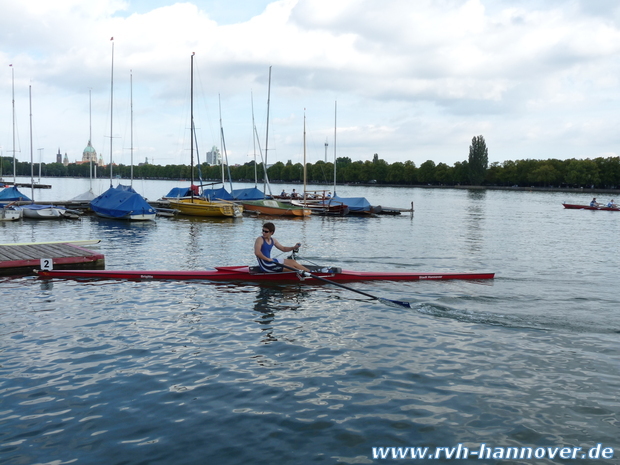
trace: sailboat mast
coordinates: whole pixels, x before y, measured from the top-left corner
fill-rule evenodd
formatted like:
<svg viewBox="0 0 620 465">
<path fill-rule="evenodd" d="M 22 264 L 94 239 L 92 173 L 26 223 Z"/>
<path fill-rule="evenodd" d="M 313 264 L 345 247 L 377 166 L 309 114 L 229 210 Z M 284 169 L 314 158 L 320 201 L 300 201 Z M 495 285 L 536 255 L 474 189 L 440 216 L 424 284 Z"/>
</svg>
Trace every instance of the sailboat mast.
<svg viewBox="0 0 620 465">
<path fill-rule="evenodd" d="M 268 184 L 267 166 L 268 154 L 268 141 L 269 121 L 270 99 L 271 75 L 271 71 L 272 67 L 270 65 L 269 70 L 268 90 L 267 111 L 266 136 L 265 154 L 264 169 L 265 175 L 263 192 L 264 192 L 266 196 L 266 188 Z"/>
<path fill-rule="evenodd" d="M 29 86 L 29 112 L 30 110 L 29 118 L 30 124 L 29 122 L 30 136 L 30 147 L 31 169 L 31 196 L 34 204 L 34 178 L 33 155 L 33 149 L 32 126 L 32 103 L 31 90 L 31 86 Z"/>
<path fill-rule="evenodd" d="M 133 154 L 134 147 L 133 146 L 133 98 L 132 75 L 132 70 L 130 70 L 130 158 L 131 162 L 130 175 L 130 187 L 133 183 L 133 169 L 134 165 Z"/>
<path fill-rule="evenodd" d="M 304 115 L 303 136 L 303 142 L 304 164 L 303 170 L 304 182 L 304 192 L 303 196 L 304 204 L 306 203 L 306 197 L 307 173 L 306 152 L 306 120 L 305 109 L 304 111 Z"/>
<path fill-rule="evenodd" d="M 334 192 L 334 196 L 336 196 L 336 160 L 337 162 L 336 155 L 336 137 L 337 117 L 337 101 L 335 101 L 335 105 L 334 134 L 334 189 L 333 187 Z"/>
<path fill-rule="evenodd" d="M 224 139 L 222 122 L 221 105 L 221 98 L 219 93 L 218 96 L 219 117 L 220 127 L 220 149 L 222 158 L 221 161 L 221 168 L 222 186 L 226 185 L 225 184 L 225 179 L 224 162 L 225 154 Z"/>
<path fill-rule="evenodd" d="M 256 147 L 255 126 L 254 112 L 253 101 L 253 94 L 251 91 L 251 97 L 252 119 L 252 125 L 253 139 L 254 161 L 255 186 L 256 189 L 257 187 L 257 174 L 256 153 Z"/>
<path fill-rule="evenodd" d="M 92 142 L 92 89 L 89 89 L 89 144 L 93 143 Z M 90 192 L 92 192 L 93 165 L 92 158 L 92 154 L 93 153 L 89 154 L 90 165 L 89 180 L 89 184 Z"/>
<path fill-rule="evenodd" d="M 13 131 L 12 135 L 13 147 L 13 186 L 16 182 L 16 171 L 15 148 L 15 107 L 14 84 L 14 69 L 11 63 L 12 77 L 12 111 Z"/>
<path fill-rule="evenodd" d="M 193 61 L 195 53 L 196 52 L 192 52 L 191 59 L 191 66 L 190 93 L 190 117 L 191 121 L 190 126 L 191 126 L 190 149 L 190 158 L 191 162 L 190 167 L 190 183 L 191 197 L 193 202 L 194 192 L 194 186 L 193 161 L 194 142 L 193 144 L 194 130 L 193 103 Z"/>
<path fill-rule="evenodd" d="M 113 96 L 113 87 L 114 65 L 114 46 L 113 37 L 111 38 L 112 44 L 112 49 L 111 72 L 111 87 L 110 120 L 110 187 L 112 187 L 113 181 L 112 183 L 113 175 L 113 161 L 112 157 L 113 153 Z"/>
</svg>

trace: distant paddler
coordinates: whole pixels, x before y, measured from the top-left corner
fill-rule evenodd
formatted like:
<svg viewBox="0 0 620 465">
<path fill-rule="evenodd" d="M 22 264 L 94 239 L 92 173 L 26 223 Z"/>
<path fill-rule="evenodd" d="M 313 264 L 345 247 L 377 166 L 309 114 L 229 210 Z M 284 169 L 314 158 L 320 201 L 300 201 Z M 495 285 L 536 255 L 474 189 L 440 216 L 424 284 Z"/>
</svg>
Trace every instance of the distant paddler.
<svg viewBox="0 0 620 465">
<path fill-rule="evenodd" d="M 596 197 L 595 199 L 594 197 L 590 203 L 590 207 L 598 207 L 601 205 L 596 201 Z"/>
<path fill-rule="evenodd" d="M 268 222 L 262 226 L 262 235 L 257 238 L 255 242 L 254 251 L 260 267 L 263 272 L 283 272 L 283 263 L 286 267 L 304 271 L 310 271 L 293 259 L 285 259 L 281 262 L 274 258 L 270 257 L 273 246 L 284 252 L 297 251 L 302 244 L 298 242 L 295 246 L 289 247 L 282 246 L 273 236 L 275 229 L 275 224 Z"/>
<path fill-rule="evenodd" d="M 609 203 L 607 205 L 608 208 L 616 208 L 618 207 L 617 204 L 614 203 L 614 199 L 611 199 Z"/>
</svg>

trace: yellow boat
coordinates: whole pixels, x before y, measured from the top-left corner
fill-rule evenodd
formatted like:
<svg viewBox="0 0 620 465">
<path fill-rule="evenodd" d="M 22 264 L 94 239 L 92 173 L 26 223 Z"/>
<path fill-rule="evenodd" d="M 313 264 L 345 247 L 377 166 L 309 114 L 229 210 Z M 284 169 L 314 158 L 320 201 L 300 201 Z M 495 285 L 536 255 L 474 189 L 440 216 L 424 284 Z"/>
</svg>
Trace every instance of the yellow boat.
<svg viewBox="0 0 620 465">
<path fill-rule="evenodd" d="M 213 217 L 241 217 L 243 212 L 243 206 L 235 204 L 231 202 L 219 201 L 209 201 L 197 198 L 188 198 L 190 199 L 169 200 L 171 207 L 179 211 L 181 214 L 190 216 Z"/>
</svg>

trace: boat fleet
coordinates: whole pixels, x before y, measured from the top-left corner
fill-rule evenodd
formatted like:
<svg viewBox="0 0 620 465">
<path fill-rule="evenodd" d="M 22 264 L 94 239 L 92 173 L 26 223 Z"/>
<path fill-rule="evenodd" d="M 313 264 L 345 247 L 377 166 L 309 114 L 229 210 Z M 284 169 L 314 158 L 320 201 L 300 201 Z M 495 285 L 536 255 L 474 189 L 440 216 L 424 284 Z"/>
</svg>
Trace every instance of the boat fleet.
<svg viewBox="0 0 620 465">
<path fill-rule="evenodd" d="M 246 189 L 239 189 L 228 191 L 224 188 L 224 175 L 222 162 L 222 188 L 205 188 L 200 178 L 198 184 L 194 183 L 194 148 L 195 130 L 193 110 L 193 93 L 194 53 L 192 53 L 190 79 L 191 123 L 190 171 L 191 175 L 190 186 L 174 188 L 157 202 L 158 208 L 152 205 L 132 187 L 133 171 L 129 185 L 119 184 L 114 186 L 112 150 L 112 138 L 110 138 L 110 187 L 98 197 L 94 195 L 91 188 L 87 193 L 73 199 L 72 205 L 82 205 L 87 201 L 88 209 L 101 218 L 134 221 L 152 221 L 158 216 L 181 215 L 203 217 L 225 217 L 238 218 L 244 215 L 263 215 L 279 217 L 306 217 L 312 215 L 327 215 L 331 216 L 389 214 L 397 215 L 404 211 L 413 211 L 413 203 L 409 209 L 373 207 L 364 197 L 343 198 L 336 195 L 336 186 L 334 181 L 334 195 L 326 191 L 307 191 L 306 186 L 306 173 L 304 168 L 304 189 L 302 194 L 287 195 L 284 191 L 280 196 L 271 194 L 266 167 L 267 163 L 268 129 L 266 133 L 264 169 L 265 186 L 262 192 L 257 187 Z M 22 218 L 45 219 L 78 218 L 82 212 L 61 206 L 38 203 L 18 190 L 14 179 L 13 186 L 6 186 L 0 193 L 0 221 L 14 221 Z M 306 155 L 306 126 L 304 114 L 304 167 Z M 113 105 L 111 105 L 110 134 L 113 134 Z M 110 95 L 113 102 L 114 76 L 112 72 Z M 112 41 L 112 70 L 114 61 L 114 45 Z M 271 83 L 271 66 L 269 72 L 269 96 Z M 133 148 L 133 113 L 132 109 L 132 144 Z M 267 122 L 269 121 L 269 101 L 268 97 Z M 224 144 L 224 157 L 227 157 Z M 32 178 L 33 193 L 35 185 Z"/>
</svg>

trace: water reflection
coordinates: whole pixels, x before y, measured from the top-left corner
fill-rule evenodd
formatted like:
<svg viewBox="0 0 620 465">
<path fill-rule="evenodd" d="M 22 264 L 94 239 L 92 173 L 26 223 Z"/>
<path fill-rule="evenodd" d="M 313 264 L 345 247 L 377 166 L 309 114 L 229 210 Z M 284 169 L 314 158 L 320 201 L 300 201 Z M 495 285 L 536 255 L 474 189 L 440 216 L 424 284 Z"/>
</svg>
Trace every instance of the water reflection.
<svg viewBox="0 0 620 465">
<path fill-rule="evenodd" d="M 486 190 L 480 189 L 467 189 L 467 195 L 468 205 L 466 208 L 466 235 L 465 240 L 471 252 L 481 252 L 483 245 L 483 234 L 486 210 L 485 204 L 486 198 Z"/>
<path fill-rule="evenodd" d="M 273 323 L 277 313 L 288 310 L 295 311 L 299 309 L 304 301 L 308 296 L 309 292 L 300 287 L 290 286 L 260 286 L 254 301 L 254 310 L 260 314 L 256 322 L 260 325 L 263 332 L 261 338 L 261 342 L 266 343 L 274 342 L 278 340 L 274 333 L 274 328 Z"/>
</svg>

